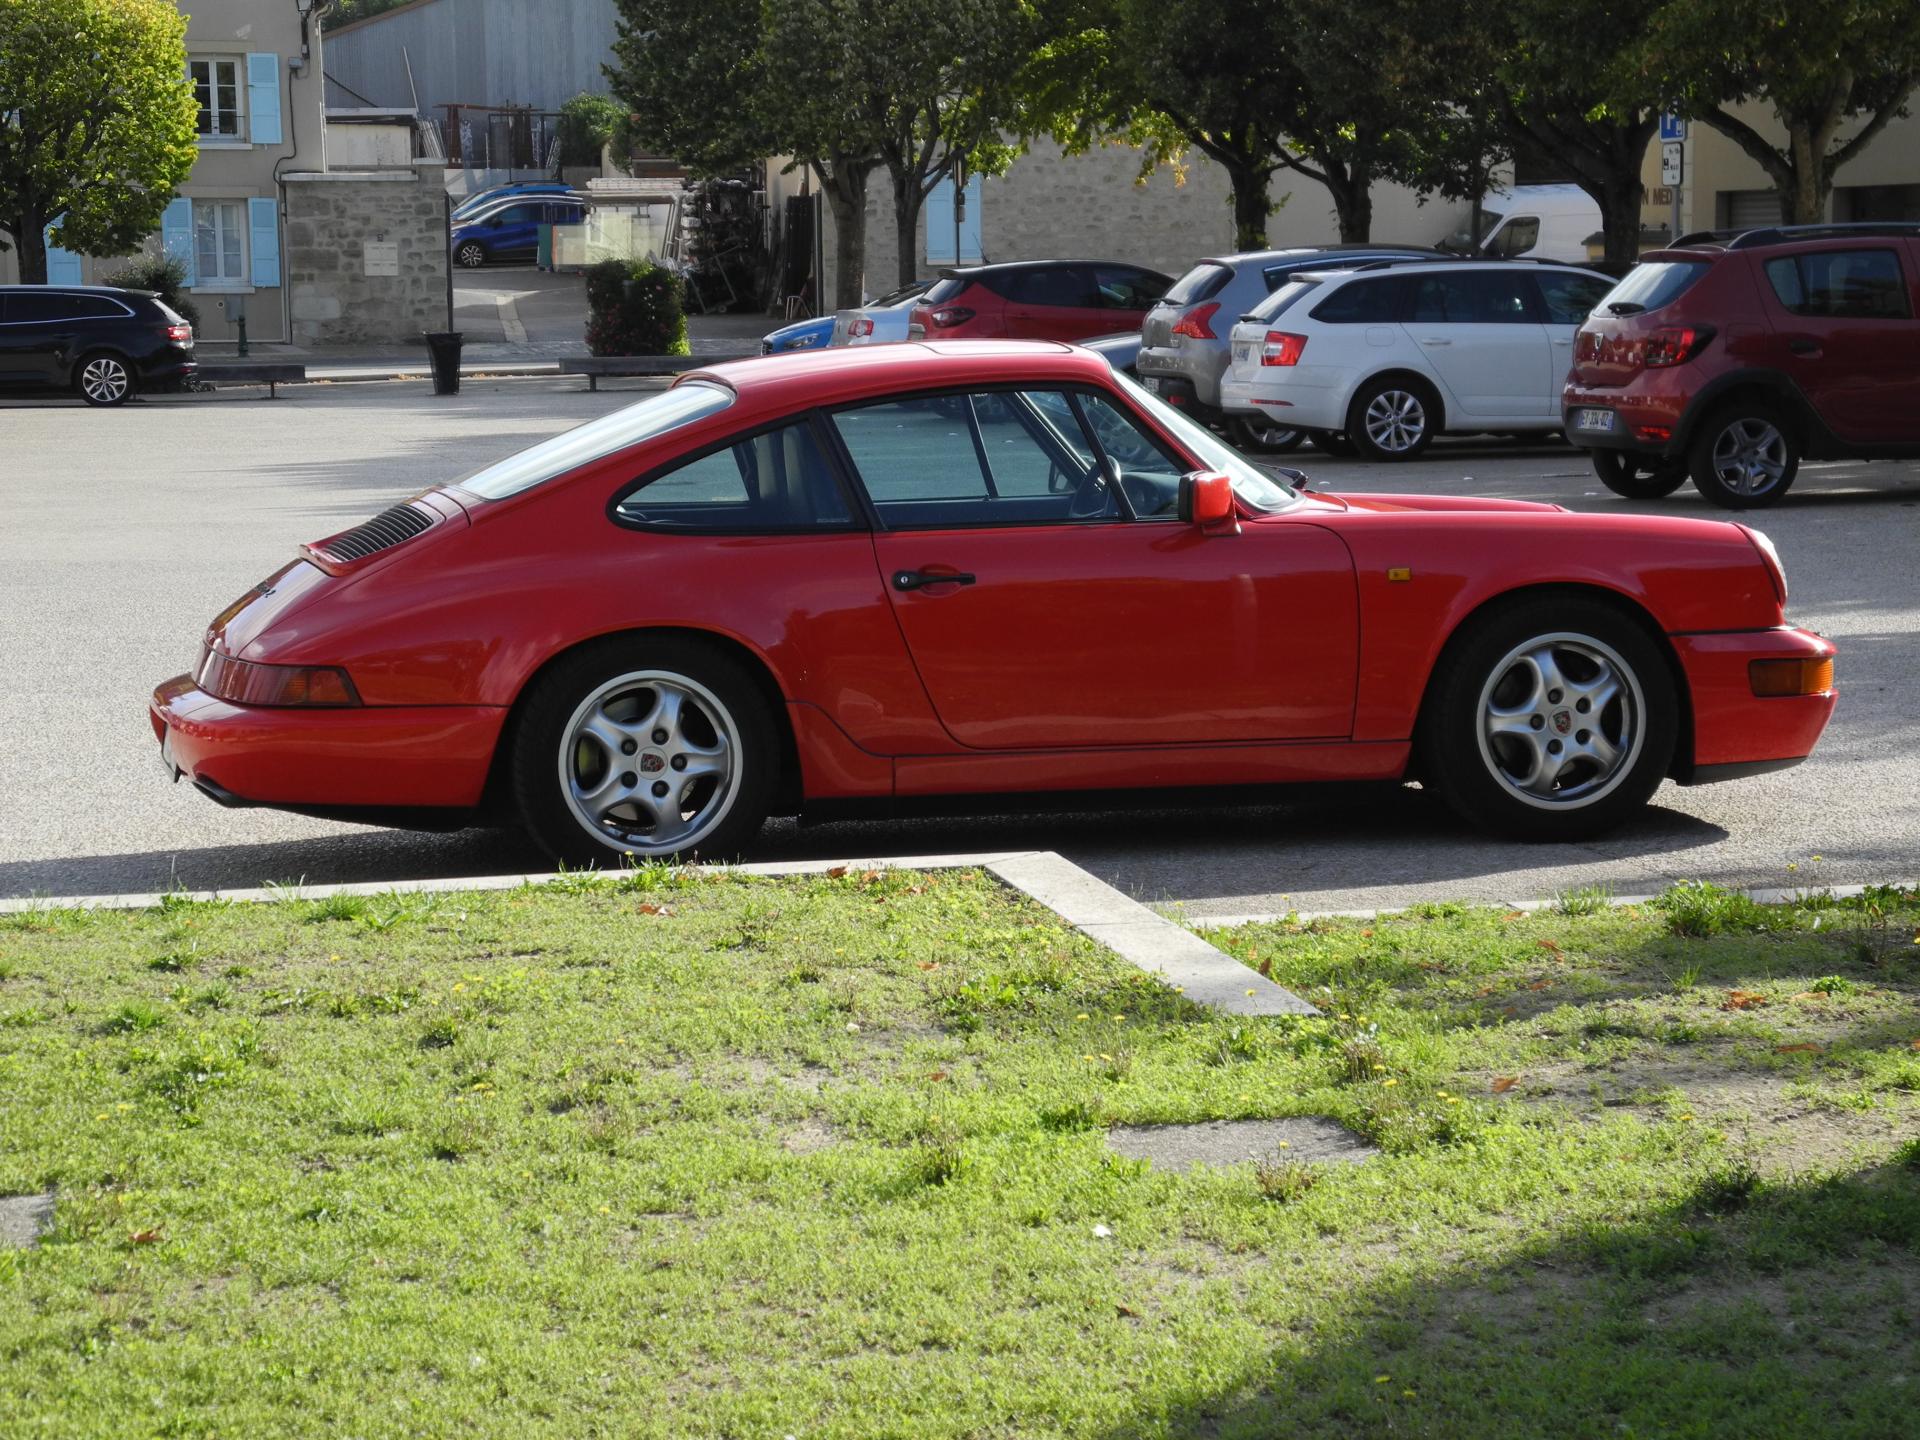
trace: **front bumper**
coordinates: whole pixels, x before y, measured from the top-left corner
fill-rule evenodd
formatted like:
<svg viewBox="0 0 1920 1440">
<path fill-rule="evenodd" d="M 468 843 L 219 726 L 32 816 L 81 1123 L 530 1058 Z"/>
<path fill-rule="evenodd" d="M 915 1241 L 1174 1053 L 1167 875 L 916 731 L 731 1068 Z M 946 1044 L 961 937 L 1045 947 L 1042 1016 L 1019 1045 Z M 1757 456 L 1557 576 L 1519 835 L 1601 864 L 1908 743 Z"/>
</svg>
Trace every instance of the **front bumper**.
<svg viewBox="0 0 1920 1440">
<path fill-rule="evenodd" d="M 1676 635 L 1669 637 L 1688 681 L 1692 704 L 1693 740 L 1691 763 L 1676 777 L 1683 784 L 1706 783 L 1788 766 L 1809 756 L 1830 718 L 1837 699 L 1837 688 L 1812 696 L 1756 697 L 1749 678 L 1749 663 L 1762 659 L 1831 659 L 1837 648 L 1826 638 L 1802 629 L 1785 626 L 1770 630 Z"/>
<path fill-rule="evenodd" d="M 219 803 L 310 810 L 389 809 L 464 809 L 479 806 L 507 710 L 498 707 L 430 706 L 294 709 L 245 706 L 229 703 L 199 688 L 191 676 L 181 675 L 156 688 L 148 715 L 166 768 L 177 779 L 184 776 Z"/>
</svg>

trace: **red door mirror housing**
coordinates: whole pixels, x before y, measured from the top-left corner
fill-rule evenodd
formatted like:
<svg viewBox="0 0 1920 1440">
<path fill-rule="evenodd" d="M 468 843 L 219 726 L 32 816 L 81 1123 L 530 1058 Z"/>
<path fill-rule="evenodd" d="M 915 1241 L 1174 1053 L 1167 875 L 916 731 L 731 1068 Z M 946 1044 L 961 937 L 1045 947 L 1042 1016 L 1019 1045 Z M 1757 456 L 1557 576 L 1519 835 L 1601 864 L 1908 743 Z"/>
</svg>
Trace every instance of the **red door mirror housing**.
<svg viewBox="0 0 1920 1440">
<path fill-rule="evenodd" d="M 1226 528 L 1235 528 L 1232 482 L 1225 473 L 1201 471 L 1184 476 L 1180 482 L 1179 513 L 1181 519 L 1209 531 Z"/>
</svg>

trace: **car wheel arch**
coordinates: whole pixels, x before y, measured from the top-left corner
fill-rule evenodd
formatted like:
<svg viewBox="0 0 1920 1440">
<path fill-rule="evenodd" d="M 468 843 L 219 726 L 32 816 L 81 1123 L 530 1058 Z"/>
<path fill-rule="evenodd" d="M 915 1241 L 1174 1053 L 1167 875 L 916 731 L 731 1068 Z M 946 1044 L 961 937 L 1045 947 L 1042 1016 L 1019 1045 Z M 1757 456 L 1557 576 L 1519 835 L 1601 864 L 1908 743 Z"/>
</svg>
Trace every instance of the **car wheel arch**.
<svg viewBox="0 0 1920 1440">
<path fill-rule="evenodd" d="M 1768 406 L 1808 458 L 1815 458 L 1838 444 L 1798 386 L 1785 376 L 1762 370 L 1744 370 L 1721 375 L 1701 389 L 1691 399 L 1663 453 L 1683 456 L 1699 430 L 1700 426 L 1730 404 L 1754 400 Z"/>
<path fill-rule="evenodd" d="M 509 779 L 516 730 L 528 696 L 540 679 L 570 657 L 585 649 L 611 643 L 669 639 L 703 646 L 741 666 L 756 687 L 775 728 L 780 743 L 780 777 L 776 791 L 775 814 L 796 814 L 803 796 L 800 761 L 786 695 L 770 663 L 758 650 L 733 636 L 716 631 L 687 626 L 642 626 L 603 632 L 578 639 L 552 652 L 522 678 L 508 704 L 509 715 L 496 742 L 483 793 L 482 809 L 490 813 L 510 814 Z"/>
<path fill-rule="evenodd" d="M 1446 432 L 1448 420 L 1445 395 L 1434 378 L 1416 369 L 1400 366 L 1391 366 L 1366 374 L 1347 394 L 1343 410 L 1349 422 L 1350 434 L 1353 408 L 1360 395 L 1374 385 L 1386 381 L 1396 381 L 1405 386 L 1418 389 L 1430 403 L 1432 414 L 1431 434 Z"/>
<path fill-rule="evenodd" d="M 1509 609 L 1538 604 L 1555 596 L 1604 604 L 1635 624 L 1653 643 L 1667 665 L 1679 706 L 1675 749 L 1668 773 L 1676 778 L 1692 771 L 1694 748 L 1694 721 L 1690 683 L 1671 640 L 1652 614 L 1636 597 L 1604 585 L 1575 582 L 1553 582 L 1523 585 L 1484 597 L 1455 620 L 1437 651 L 1423 683 L 1414 736 L 1416 755 L 1421 732 L 1426 727 L 1441 675 L 1476 626 Z"/>
</svg>

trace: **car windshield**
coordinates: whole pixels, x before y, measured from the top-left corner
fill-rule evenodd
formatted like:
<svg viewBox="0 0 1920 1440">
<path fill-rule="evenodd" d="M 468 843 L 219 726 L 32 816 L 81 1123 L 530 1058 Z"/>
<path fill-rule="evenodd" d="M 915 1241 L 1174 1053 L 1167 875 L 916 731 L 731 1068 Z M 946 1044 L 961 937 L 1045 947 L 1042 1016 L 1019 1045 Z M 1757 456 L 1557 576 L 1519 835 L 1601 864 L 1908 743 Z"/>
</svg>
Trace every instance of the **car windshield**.
<svg viewBox="0 0 1920 1440">
<path fill-rule="evenodd" d="M 1261 512 L 1276 512 L 1290 507 L 1298 499 L 1295 491 L 1245 459 L 1212 432 L 1153 395 L 1125 375 L 1116 373 L 1115 378 L 1137 406 L 1152 413 L 1157 421 L 1208 469 L 1227 474 L 1240 501 Z"/>
<path fill-rule="evenodd" d="M 569 430 L 499 462 L 458 483 L 459 488 L 489 501 L 514 495 L 635 444 L 655 438 L 729 407 L 735 396 L 730 389 L 709 382 L 688 382 Z"/>
</svg>

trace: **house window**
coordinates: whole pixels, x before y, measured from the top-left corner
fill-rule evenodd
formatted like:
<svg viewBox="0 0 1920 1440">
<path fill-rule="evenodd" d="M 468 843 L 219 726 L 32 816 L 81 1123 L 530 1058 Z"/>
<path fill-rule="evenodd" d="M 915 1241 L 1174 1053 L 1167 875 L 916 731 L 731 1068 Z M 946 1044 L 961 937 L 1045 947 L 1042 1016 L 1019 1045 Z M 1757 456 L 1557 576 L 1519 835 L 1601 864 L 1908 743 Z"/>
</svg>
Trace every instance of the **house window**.
<svg viewBox="0 0 1920 1440">
<path fill-rule="evenodd" d="M 197 129 L 200 137 L 214 139 L 229 138 L 238 139 L 241 135 L 241 107 L 240 60 L 236 57 L 224 59 L 195 59 L 189 61 L 189 75 L 199 108 Z"/>
<path fill-rule="evenodd" d="M 195 200 L 192 206 L 196 259 L 195 282 L 199 286 L 245 283 L 244 234 L 246 223 L 245 204 L 241 201 Z"/>
</svg>

